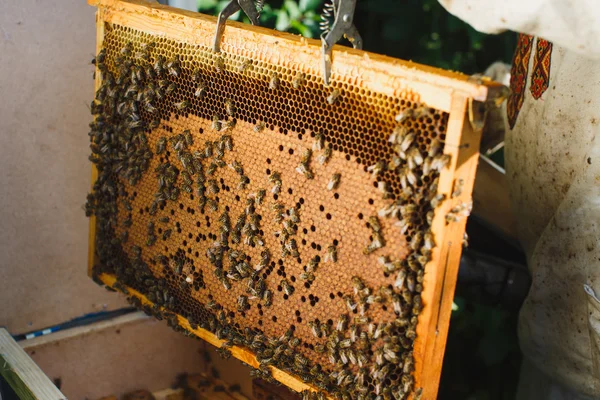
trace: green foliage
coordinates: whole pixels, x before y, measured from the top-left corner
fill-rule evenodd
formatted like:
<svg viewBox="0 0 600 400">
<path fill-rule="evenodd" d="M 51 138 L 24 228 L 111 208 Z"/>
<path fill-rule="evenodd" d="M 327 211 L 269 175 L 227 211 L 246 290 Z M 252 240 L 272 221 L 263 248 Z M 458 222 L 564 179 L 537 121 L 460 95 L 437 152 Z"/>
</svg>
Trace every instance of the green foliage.
<svg viewBox="0 0 600 400">
<path fill-rule="evenodd" d="M 459 297 L 454 299 L 459 309 L 453 312 L 451 320 L 438 399 L 501 400 L 511 400 L 515 398 L 521 360 L 516 333 L 517 321 L 517 313 L 499 308 L 470 303 Z"/>
<path fill-rule="evenodd" d="M 364 46 L 367 50 L 442 68 L 470 73 L 483 72 L 492 62 L 500 60 L 510 62 L 516 39 L 514 33 L 507 33 L 500 35 L 486 35 L 478 32 L 468 25 L 450 14 L 435 0 L 371 0 L 358 2 L 355 23 L 364 40 Z"/>
<path fill-rule="evenodd" d="M 321 7 L 323 0 L 284 0 L 270 1 L 266 0 L 260 18 L 261 25 L 270 28 L 302 35 L 309 38 L 317 38 L 320 33 L 318 24 Z M 198 0 L 198 8 L 200 12 L 216 15 L 224 8 L 229 1 L 227 0 Z M 250 23 L 246 16 L 239 12 L 231 16 L 231 19 Z"/>
<path fill-rule="evenodd" d="M 498 60 L 510 62 L 515 44 L 515 34 L 507 33 L 500 35 L 486 35 L 478 32 L 465 23 L 450 14 L 435 0 L 358 0 L 354 22 L 363 38 L 365 50 L 447 69 L 461 71 L 469 74 L 483 71 L 488 65 Z M 318 23 L 324 0 L 266 0 L 260 19 L 263 26 L 302 35 L 309 38 L 318 38 L 320 34 Z M 224 8 L 229 0 L 198 0 L 198 7 L 200 12 L 216 15 Z M 247 18 L 238 12 L 231 19 L 248 22 Z"/>
</svg>

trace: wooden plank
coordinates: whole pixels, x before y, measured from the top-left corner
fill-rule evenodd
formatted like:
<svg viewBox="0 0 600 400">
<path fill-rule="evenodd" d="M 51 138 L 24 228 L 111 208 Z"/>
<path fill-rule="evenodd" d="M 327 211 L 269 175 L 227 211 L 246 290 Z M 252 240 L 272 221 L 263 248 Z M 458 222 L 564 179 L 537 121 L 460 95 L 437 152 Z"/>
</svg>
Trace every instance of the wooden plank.
<svg viewBox="0 0 600 400">
<path fill-rule="evenodd" d="M 416 387 L 421 389 L 424 399 L 435 399 L 437 395 L 453 300 L 461 254 L 466 222 L 466 217 L 451 223 L 446 222 L 446 215 L 454 207 L 460 205 L 469 207 L 472 202 L 471 196 L 478 162 L 480 133 L 474 130 L 468 120 L 465 112 L 468 105 L 468 99 L 457 94 L 453 99 L 448 131 L 455 134 L 448 134 L 445 151 L 450 151 L 453 165 L 448 169 L 441 172 L 439 184 L 439 192 L 452 194 L 436 212 L 431 231 L 436 233 L 437 247 L 434 251 L 433 260 L 425 269 L 424 291 L 422 297 L 426 303 L 417 328 L 417 339 L 415 345 L 415 373 Z M 459 193 L 455 190 L 459 181 L 462 188 Z M 461 132 L 460 136 L 455 132 Z"/>
<path fill-rule="evenodd" d="M 516 241 L 517 235 L 516 221 L 511 209 L 509 195 L 509 190 L 504 170 L 495 164 L 485 156 L 480 156 L 480 161 L 477 170 L 473 192 L 473 213 L 508 237 Z"/>
<path fill-rule="evenodd" d="M 57 400 L 66 399 L 64 396 L 25 352 L 12 338 L 6 329 L 0 328 L 0 373 L 19 397 L 22 400 Z"/>
<path fill-rule="evenodd" d="M 143 388 L 153 391 L 169 387 L 175 380 L 176 375 L 183 372 L 192 373 L 199 373 L 207 370 L 201 354 L 205 344 L 172 331 L 165 323 L 148 318 L 142 312 L 117 318 L 121 323 L 97 323 L 93 328 L 77 329 L 76 335 L 59 332 L 42 337 L 19 342 L 27 353 L 50 378 L 61 378 L 63 391 L 69 399 L 96 399 L 110 394 L 120 396 L 124 393 Z"/>
<path fill-rule="evenodd" d="M 0 85 L 4 98 L 11 98 L 0 107 L 0 127 L 4 140 L 0 153 L 4 172 L 0 177 L 0 184 L 7 189 L 0 198 L 2 213 L 2 229 L 0 233 L 0 302 L 2 306 L 0 325 L 15 335 L 46 328 L 89 313 L 121 308 L 126 303 L 92 283 L 81 268 L 86 263 L 87 223 L 82 207 L 89 185 L 88 138 L 86 134 L 91 117 L 87 107 L 93 95 L 92 67 L 89 63 L 93 55 L 95 32 L 93 9 L 80 2 L 58 2 L 42 7 L 31 1 L 4 1 L 0 16 L 2 61 L 0 65 Z"/>
</svg>

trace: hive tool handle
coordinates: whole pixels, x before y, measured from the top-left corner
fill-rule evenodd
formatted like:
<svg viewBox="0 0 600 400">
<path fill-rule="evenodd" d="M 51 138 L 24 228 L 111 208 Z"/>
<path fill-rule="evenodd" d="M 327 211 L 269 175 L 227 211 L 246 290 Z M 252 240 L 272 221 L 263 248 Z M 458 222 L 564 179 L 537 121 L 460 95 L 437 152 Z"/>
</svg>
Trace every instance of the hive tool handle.
<svg viewBox="0 0 600 400">
<path fill-rule="evenodd" d="M 334 12 L 335 18 L 331 30 L 325 34 L 321 36 L 322 42 L 322 63 L 325 86 L 329 85 L 331 71 L 332 57 L 332 46 L 345 36 L 350 41 L 354 48 L 358 49 L 362 49 L 363 44 L 362 39 L 357 29 L 353 23 L 353 18 L 356 6 L 356 0 L 333 0 Z"/>
<path fill-rule="evenodd" d="M 213 52 L 219 53 L 221 40 L 223 35 L 227 19 L 241 9 L 248 17 L 253 25 L 259 25 L 259 14 L 256 8 L 253 0 L 231 0 L 219 14 L 217 24 L 213 48 Z"/>
</svg>

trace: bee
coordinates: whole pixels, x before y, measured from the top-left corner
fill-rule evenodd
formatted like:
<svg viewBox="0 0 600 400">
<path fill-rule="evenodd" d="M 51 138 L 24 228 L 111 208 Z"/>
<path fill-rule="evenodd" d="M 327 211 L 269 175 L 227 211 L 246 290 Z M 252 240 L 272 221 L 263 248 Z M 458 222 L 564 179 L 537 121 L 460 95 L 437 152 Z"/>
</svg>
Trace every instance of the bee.
<svg viewBox="0 0 600 400">
<path fill-rule="evenodd" d="M 178 86 L 175 82 L 168 84 L 167 88 L 166 86 L 165 94 L 169 95 L 170 94 L 174 92 L 178 87 Z"/>
<path fill-rule="evenodd" d="M 330 180 L 327 186 L 327 190 L 331 191 L 332 190 L 336 190 L 339 186 L 341 175 L 340 173 L 335 173 Z"/>
<path fill-rule="evenodd" d="M 172 229 L 166 229 L 164 232 L 163 230 L 162 239 L 165 241 L 169 239 L 172 233 Z"/>
<path fill-rule="evenodd" d="M 351 279 L 355 295 L 356 294 L 357 294 L 365 289 L 366 286 L 365 285 L 361 278 L 357 276 L 353 276 Z"/>
<path fill-rule="evenodd" d="M 325 255 L 324 260 L 326 262 L 331 262 L 336 263 L 338 258 L 337 253 L 337 247 L 334 245 L 333 245 L 328 246 L 326 257 Z"/>
<path fill-rule="evenodd" d="M 124 56 L 130 56 L 133 49 L 133 45 L 131 42 L 127 42 L 124 47 L 121 48 L 120 53 L 121 54 Z"/>
<path fill-rule="evenodd" d="M 448 154 L 442 154 L 437 156 L 432 159 L 431 169 L 439 172 L 449 164 L 451 160 L 451 156 Z"/>
<path fill-rule="evenodd" d="M 225 63 L 223 58 L 221 57 L 217 57 L 214 62 L 215 70 L 216 68 L 217 73 L 221 73 L 225 71 Z"/>
<path fill-rule="evenodd" d="M 394 146 L 399 144 L 403 142 L 404 137 L 409 133 L 409 129 L 403 126 L 396 126 L 388 138 L 388 142 L 393 144 Z"/>
<path fill-rule="evenodd" d="M 331 157 L 332 153 L 332 152 L 331 148 L 327 147 L 323 150 L 323 153 L 318 157 L 318 161 L 320 165 L 326 165 L 329 161 Z"/>
<path fill-rule="evenodd" d="M 166 65 L 167 68 L 166 68 L 169 74 L 175 77 L 178 77 L 181 73 L 180 63 L 178 59 L 177 58 L 173 58 L 173 59 L 168 61 Z"/>
<path fill-rule="evenodd" d="M 415 332 L 414 328 L 410 328 L 406 330 L 405 336 L 409 339 L 414 340 L 416 337 L 416 330 Z"/>
<path fill-rule="evenodd" d="M 154 119 L 150 122 L 149 127 L 151 129 L 155 129 L 160 125 L 160 121 L 157 117 L 157 119 Z"/>
<path fill-rule="evenodd" d="M 216 180 L 214 179 L 209 179 L 207 183 L 207 188 L 209 192 L 210 193 L 215 194 L 219 193 L 220 189 Z"/>
<path fill-rule="evenodd" d="M 175 107 L 180 111 L 184 111 L 188 109 L 190 105 L 190 104 L 188 101 L 184 100 L 183 101 L 175 103 L 174 104 Z"/>
<path fill-rule="evenodd" d="M 279 194 L 282 184 L 281 178 L 281 174 L 279 172 L 275 171 L 269 176 L 269 182 L 273 183 L 274 185 L 271 191 L 274 194 Z"/>
<path fill-rule="evenodd" d="M 380 182 L 377 182 L 377 189 L 381 192 L 383 200 L 384 199 L 389 199 L 391 196 L 392 192 L 390 191 L 390 187 L 387 182 L 382 181 L 378 181 Z"/>
<path fill-rule="evenodd" d="M 223 143 L 224 146 L 226 150 L 231 151 L 233 150 L 233 141 L 231 136 L 229 135 L 222 135 L 220 139 L 220 142 Z"/>
<path fill-rule="evenodd" d="M 340 92 L 338 89 L 334 89 L 327 98 L 327 100 L 328 104 L 332 105 L 336 104 L 341 93 Z"/>
<path fill-rule="evenodd" d="M 358 325 L 365 325 L 369 323 L 370 321 L 369 317 L 365 316 L 355 316 L 354 319 L 354 323 Z"/>
<path fill-rule="evenodd" d="M 311 282 L 315 280 L 315 276 L 313 273 L 309 272 L 304 272 L 299 275 L 299 278 L 306 281 Z"/>
<path fill-rule="evenodd" d="M 245 311 L 248 307 L 248 297 L 244 295 L 240 295 L 238 298 L 237 303 L 238 311 L 241 312 Z"/>
<path fill-rule="evenodd" d="M 239 65 L 238 69 L 239 73 L 243 73 L 247 70 L 250 70 L 252 67 L 252 60 L 248 59 L 246 59 Z"/>
<path fill-rule="evenodd" d="M 218 210 L 218 204 L 215 199 L 207 198 L 207 205 L 210 210 L 214 212 Z"/>
<path fill-rule="evenodd" d="M 315 139 L 313 143 L 312 150 L 315 151 L 322 150 L 324 147 L 324 136 L 322 133 L 318 133 L 315 135 Z"/>
<path fill-rule="evenodd" d="M 336 330 L 340 332 L 342 332 L 346 330 L 348 326 L 349 319 L 347 314 L 344 314 L 339 316 L 336 326 Z M 344 341 L 340 342 L 340 346 L 341 348 L 350 347 L 351 343 L 352 343 L 351 339 L 347 339 L 347 343 Z M 342 343 L 343 342 L 346 344 L 342 345 Z"/>
<path fill-rule="evenodd" d="M 229 167 L 234 170 L 234 171 L 240 175 L 243 175 L 244 173 L 243 167 L 242 166 L 240 162 L 236 160 L 233 161 L 233 162 L 229 164 Z"/>
<path fill-rule="evenodd" d="M 379 232 L 374 232 L 373 235 L 373 239 L 371 243 L 363 250 L 363 254 L 368 255 L 381 248 L 385 246 L 385 242 L 383 237 L 381 233 Z"/>
<path fill-rule="evenodd" d="M 458 222 L 463 217 L 469 217 L 472 207 L 472 202 L 470 203 L 462 203 L 454 207 L 446 214 L 445 218 L 448 223 L 454 222 Z"/>
<path fill-rule="evenodd" d="M 321 333 L 319 328 L 319 324 L 318 320 L 313 320 L 315 321 L 309 321 L 308 324 L 309 328 L 310 328 L 313 335 L 314 336 L 318 338 L 322 337 L 321 336 Z"/>
<path fill-rule="evenodd" d="M 193 138 L 190 130 L 184 130 L 183 133 L 184 138 L 186 143 L 188 146 L 192 146 L 193 144 Z"/>
<path fill-rule="evenodd" d="M 206 92 L 206 84 L 204 83 L 205 82 L 201 80 L 197 83 L 196 88 L 194 94 L 194 96 L 198 98 L 202 98 Z"/>
<path fill-rule="evenodd" d="M 273 295 L 271 290 L 267 289 L 266 289 L 263 294 L 263 298 L 264 304 L 267 308 L 268 307 L 272 305 L 272 299 Z"/>
<path fill-rule="evenodd" d="M 309 179 L 313 179 L 314 178 L 314 174 L 313 173 L 305 163 L 300 163 L 296 169 L 297 172 L 305 176 L 305 178 Z"/>
<path fill-rule="evenodd" d="M 172 259 L 169 261 L 169 265 L 174 271 L 177 275 L 181 274 L 183 269 L 183 263 L 181 260 L 177 259 Z"/>
<path fill-rule="evenodd" d="M 357 304 L 354 300 L 350 295 L 345 295 L 344 294 L 343 299 L 346 305 L 350 312 L 351 312 L 357 309 Z"/>
<path fill-rule="evenodd" d="M 406 155 L 407 159 L 408 169 L 412 171 L 414 169 L 418 166 L 422 165 L 424 160 L 422 155 L 417 147 L 414 147 L 407 151 Z"/>
<path fill-rule="evenodd" d="M 291 296 L 294 292 L 294 287 L 290 285 L 287 279 L 282 279 L 280 282 L 280 286 L 282 287 L 285 294 L 289 296 Z"/>
<path fill-rule="evenodd" d="M 295 76 L 292 81 L 292 85 L 294 89 L 298 89 L 304 84 L 305 78 L 305 74 L 301 72 L 297 72 L 297 73 Z"/>
<path fill-rule="evenodd" d="M 238 185 L 238 188 L 244 190 L 242 189 L 246 189 L 247 185 L 250 183 L 250 179 L 245 175 L 241 175 L 240 177 L 240 181 Z"/>
<path fill-rule="evenodd" d="M 253 131 L 257 133 L 261 133 L 265 128 L 265 123 L 262 121 L 258 121 L 256 125 L 254 126 Z"/>
<path fill-rule="evenodd" d="M 386 162 L 383 160 L 381 160 L 376 163 L 368 167 L 367 166 L 367 171 L 371 173 L 373 178 L 375 177 L 386 170 Z"/>
<path fill-rule="evenodd" d="M 431 143 L 428 152 L 428 156 L 432 158 L 434 158 L 441 154 L 443 150 L 443 146 L 442 142 L 438 139 L 434 139 Z"/>
<path fill-rule="evenodd" d="M 309 262 L 307 265 L 306 272 L 312 273 L 316 271 L 318 267 L 319 260 L 318 256 L 315 256 L 309 260 Z"/>
<path fill-rule="evenodd" d="M 264 189 L 260 189 L 255 195 L 255 201 L 256 205 L 261 205 L 266 195 L 266 190 Z"/>
<path fill-rule="evenodd" d="M 368 223 L 371 229 L 375 232 L 381 232 L 381 226 L 379 221 L 377 217 L 376 216 L 372 216 L 368 218 Z"/>
<path fill-rule="evenodd" d="M 416 184 L 417 180 L 416 176 L 410 168 L 402 168 L 398 173 L 398 177 L 399 177 L 402 188 L 405 189 Z"/>
<path fill-rule="evenodd" d="M 428 232 L 423 235 L 423 249 L 428 250 L 432 250 L 435 245 L 435 244 L 432 232 Z"/>
<path fill-rule="evenodd" d="M 415 110 L 412 108 L 406 108 L 400 112 L 395 116 L 395 120 L 397 123 L 401 123 L 405 121 L 410 118 L 414 118 L 415 116 Z"/>
<path fill-rule="evenodd" d="M 452 198 L 455 198 L 461 195 L 464 184 L 464 180 L 463 179 L 459 179 L 454 181 L 454 188 L 452 194 Z"/>
<path fill-rule="evenodd" d="M 422 310 L 423 306 L 421 298 L 418 294 L 414 296 L 413 303 L 413 308 L 412 310 L 413 314 L 417 314 Z M 415 285 L 415 291 L 416 293 L 420 293 L 421 292 L 416 290 L 416 286 L 420 286 L 419 285 Z"/>
<path fill-rule="evenodd" d="M 213 116 L 212 123 L 212 129 L 218 132 L 220 132 L 222 128 L 222 124 L 220 120 L 220 118 L 218 114 L 214 114 Z"/>
<path fill-rule="evenodd" d="M 132 253 L 133 253 L 136 258 L 140 258 L 142 253 L 142 249 L 138 246 L 136 245 L 132 245 L 131 248 Z"/>
<path fill-rule="evenodd" d="M 416 137 L 414 133 L 410 132 L 404 136 L 401 143 L 400 143 L 398 147 L 399 153 L 404 154 L 402 153 L 406 152 L 413 143 Z"/>
<path fill-rule="evenodd" d="M 226 99 L 225 102 L 225 108 L 228 115 L 232 117 L 234 116 L 236 109 L 236 108 L 232 100 L 230 99 Z"/>
<path fill-rule="evenodd" d="M 184 171 L 181 172 L 181 176 L 182 180 L 185 185 L 192 185 L 193 183 L 193 181 L 189 173 L 190 172 Z"/>
<path fill-rule="evenodd" d="M 272 72 L 269 84 L 269 89 L 274 90 L 278 89 L 280 85 L 280 79 L 277 73 L 276 72 Z"/>
</svg>

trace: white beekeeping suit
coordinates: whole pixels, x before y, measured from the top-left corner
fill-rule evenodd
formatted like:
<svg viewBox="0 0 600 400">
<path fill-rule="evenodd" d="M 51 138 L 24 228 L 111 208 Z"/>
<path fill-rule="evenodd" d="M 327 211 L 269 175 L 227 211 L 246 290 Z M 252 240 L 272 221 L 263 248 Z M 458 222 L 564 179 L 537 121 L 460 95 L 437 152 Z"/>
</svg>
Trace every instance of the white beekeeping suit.
<svg viewBox="0 0 600 400">
<path fill-rule="evenodd" d="M 518 399 L 600 399 L 600 304 L 596 298 L 600 293 L 600 0 L 438 0 L 446 9 L 482 32 L 493 33 L 510 30 L 521 33 L 512 68 L 511 85 L 513 92 L 507 104 L 506 164 L 513 210 L 518 222 L 520 240 L 526 252 L 533 279 L 533 284 L 521 311 L 519 321 L 519 339 L 525 359 L 522 370 Z"/>
</svg>

